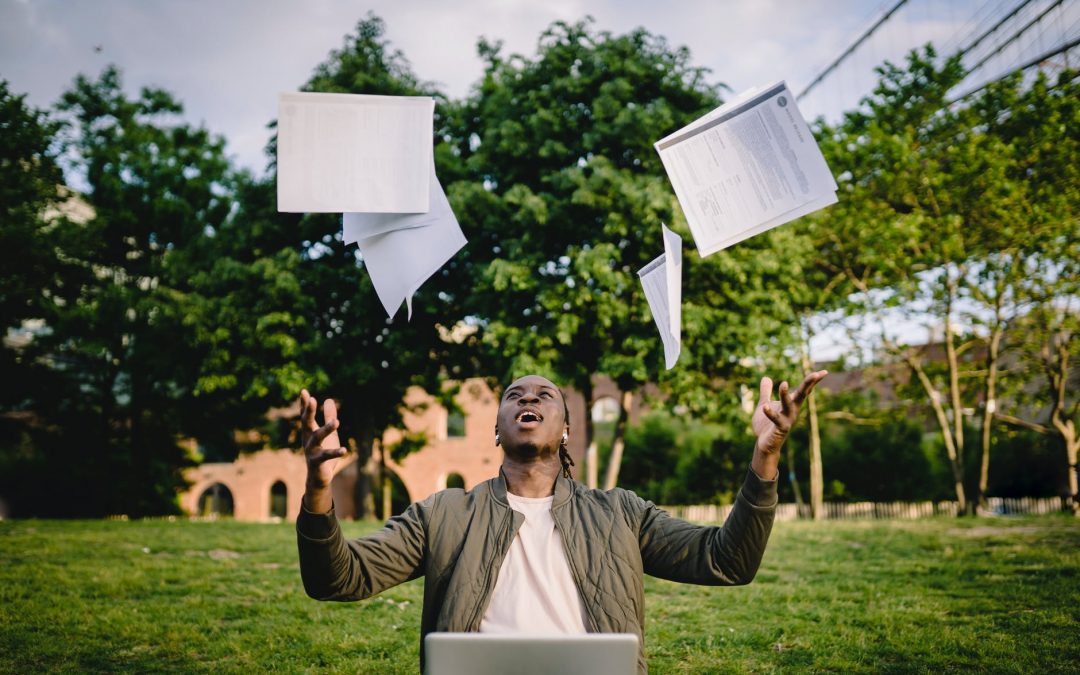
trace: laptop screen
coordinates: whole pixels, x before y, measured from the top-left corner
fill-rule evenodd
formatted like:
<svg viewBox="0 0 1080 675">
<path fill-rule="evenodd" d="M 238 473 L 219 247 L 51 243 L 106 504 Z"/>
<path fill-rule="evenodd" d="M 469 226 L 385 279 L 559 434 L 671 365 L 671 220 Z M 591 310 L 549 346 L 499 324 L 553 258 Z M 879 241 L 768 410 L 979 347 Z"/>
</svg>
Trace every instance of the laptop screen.
<svg viewBox="0 0 1080 675">
<path fill-rule="evenodd" d="M 638 640 L 635 634 L 604 634 L 532 636 L 525 634 L 431 633 L 425 637 L 425 675 L 545 675 L 553 673 L 559 675 L 581 675 L 599 673 L 618 675 L 634 675 L 637 666 Z"/>
</svg>

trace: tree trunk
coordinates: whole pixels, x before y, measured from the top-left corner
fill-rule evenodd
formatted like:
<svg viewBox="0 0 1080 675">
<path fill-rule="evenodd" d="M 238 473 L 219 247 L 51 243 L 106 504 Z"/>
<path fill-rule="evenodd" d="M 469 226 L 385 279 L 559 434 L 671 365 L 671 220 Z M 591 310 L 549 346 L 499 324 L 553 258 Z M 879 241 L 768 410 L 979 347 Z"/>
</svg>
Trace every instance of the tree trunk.
<svg viewBox="0 0 1080 675">
<path fill-rule="evenodd" d="M 797 507 L 797 517 L 802 518 L 805 514 L 805 505 L 801 493 L 801 489 L 798 482 L 795 470 L 794 445 L 789 439 L 786 444 L 788 471 L 788 475 L 789 481 L 792 487 Z"/>
<path fill-rule="evenodd" d="M 807 398 L 810 429 L 810 501 L 813 520 L 821 520 L 825 518 L 823 491 L 823 465 L 821 455 L 820 433 L 818 423 L 818 417 L 816 407 L 816 398 L 812 392 Z"/>
<path fill-rule="evenodd" d="M 389 474 L 388 463 L 388 448 L 380 443 L 380 451 L 378 454 L 378 475 L 380 483 L 381 503 L 381 515 L 384 522 L 388 520 L 393 514 L 391 513 L 392 507 L 391 492 L 392 488 Z"/>
<path fill-rule="evenodd" d="M 352 450 L 357 453 L 357 479 L 354 497 L 355 511 L 354 518 L 372 521 L 377 518 L 374 493 L 377 485 L 381 478 L 381 462 L 376 459 L 375 446 L 376 441 L 364 434 L 358 441 L 353 442 Z M 383 450 L 380 443 L 379 454 L 380 459 Z"/>
<path fill-rule="evenodd" d="M 595 440 L 589 443 L 586 452 L 587 486 L 594 490 L 599 485 L 598 449 Z"/>
<path fill-rule="evenodd" d="M 1078 449 L 1080 449 L 1080 439 L 1074 437 L 1066 442 L 1066 446 L 1067 460 L 1069 468 L 1068 473 L 1068 486 L 1071 500 L 1070 505 L 1074 515 L 1080 518 L 1080 487 L 1078 487 L 1078 473 L 1080 473 L 1080 468 L 1077 464 L 1078 460 Z"/>
<path fill-rule="evenodd" d="M 391 495 L 392 486 L 389 474 L 384 471 L 382 477 L 382 518 L 384 522 L 388 520 L 392 517 L 392 493 Z"/>
<path fill-rule="evenodd" d="M 963 411 L 959 378 L 959 363 L 951 319 L 951 312 L 956 295 L 956 286 L 950 268 L 946 273 L 946 303 L 944 316 L 945 320 L 945 347 L 949 379 L 950 403 L 953 415 L 952 423 L 954 451 L 950 456 L 954 477 L 957 482 L 958 512 L 962 514 L 972 514 L 974 505 L 964 498 L 964 443 Z"/>
<path fill-rule="evenodd" d="M 1080 492 L 1078 492 L 1077 461 L 1078 448 L 1080 441 L 1072 416 L 1066 410 L 1066 398 L 1069 378 L 1070 356 L 1068 349 L 1070 334 L 1066 332 L 1056 336 L 1051 336 L 1044 360 L 1048 378 L 1052 388 L 1052 400 L 1051 425 L 1063 441 L 1066 451 L 1068 483 L 1072 510 L 1075 515 L 1080 516 Z"/>
<path fill-rule="evenodd" d="M 964 490 L 962 464 L 958 460 L 957 448 L 954 444 L 953 432 L 942 404 L 940 394 L 933 385 L 917 360 L 908 354 L 905 358 L 930 398 L 935 417 L 941 431 L 954 479 L 954 487 L 958 501 L 958 513 L 963 514 L 967 512 L 967 503 Z"/>
<path fill-rule="evenodd" d="M 598 451 L 595 438 L 592 408 L 593 387 L 591 381 L 582 387 L 582 394 L 584 398 L 585 418 L 585 423 L 586 469 L 586 483 L 589 488 L 593 489 L 597 488 L 599 483 Z"/>
<path fill-rule="evenodd" d="M 979 482 L 977 499 L 979 506 L 985 508 L 988 484 L 990 453 L 994 415 L 996 408 L 996 387 L 998 367 L 998 357 L 1002 333 L 1000 319 L 992 330 L 986 359 L 987 365 L 987 373 L 984 390 L 984 403 L 981 427 L 981 458 Z"/>
<path fill-rule="evenodd" d="M 631 406 L 633 402 L 633 391 L 627 390 L 622 393 L 620 404 L 619 417 L 615 427 L 611 454 L 608 461 L 604 484 L 604 490 L 610 490 L 616 487 L 625 443 L 625 430 Z"/>
<path fill-rule="evenodd" d="M 810 431 L 809 438 L 809 457 L 810 501 L 811 512 L 813 520 L 821 520 L 825 518 L 823 493 L 824 491 L 819 422 L 815 397 L 812 391 L 807 400 L 807 407 Z M 804 378 L 814 370 L 809 354 L 808 334 L 802 342 L 802 366 Z"/>
</svg>

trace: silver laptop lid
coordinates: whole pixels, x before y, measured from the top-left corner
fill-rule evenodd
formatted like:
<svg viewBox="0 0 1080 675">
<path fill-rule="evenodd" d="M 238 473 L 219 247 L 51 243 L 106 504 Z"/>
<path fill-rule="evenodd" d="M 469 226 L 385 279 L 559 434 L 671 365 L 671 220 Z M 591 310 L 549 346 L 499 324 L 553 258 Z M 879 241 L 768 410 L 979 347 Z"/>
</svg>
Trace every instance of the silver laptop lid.
<svg viewBox="0 0 1080 675">
<path fill-rule="evenodd" d="M 425 639 L 425 675 L 549 675 L 580 675 L 593 674 L 632 675 L 637 672 L 638 638 L 633 634 L 547 635 L 542 636 L 468 633 L 429 633 Z"/>
</svg>

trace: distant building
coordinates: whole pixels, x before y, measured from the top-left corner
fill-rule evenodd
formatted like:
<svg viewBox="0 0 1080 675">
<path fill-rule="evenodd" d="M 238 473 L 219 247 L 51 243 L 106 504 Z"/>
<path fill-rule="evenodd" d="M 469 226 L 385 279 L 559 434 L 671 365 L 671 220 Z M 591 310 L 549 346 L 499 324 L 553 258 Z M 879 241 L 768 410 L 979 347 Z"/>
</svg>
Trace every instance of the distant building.
<svg viewBox="0 0 1080 675">
<path fill-rule="evenodd" d="M 424 433 L 428 442 L 422 449 L 408 455 L 399 463 L 387 460 L 386 465 L 401 482 L 408 494 L 408 501 L 417 501 L 449 486 L 458 485 L 468 489 L 496 475 L 503 458 L 502 450 L 493 443 L 499 399 L 482 379 L 469 379 L 463 383 L 454 401 L 464 414 L 452 414 L 434 398 L 418 387 L 410 388 L 405 399 L 407 410 L 403 418 L 404 433 Z M 244 455 L 231 463 L 207 463 L 186 472 L 191 487 L 180 496 L 181 507 L 191 515 L 227 515 L 245 521 L 294 520 L 298 514 L 306 476 L 305 460 L 297 449 L 265 449 Z M 340 462 L 332 485 L 336 512 L 341 518 L 355 518 L 360 512 L 357 502 L 358 483 L 365 474 L 353 455 Z M 571 433 L 568 447 L 576 465 L 575 472 L 584 471 L 585 442 L 584 433 L 586 406 L 582 396 L 574 390 L 565 390 L 571 419 Z M 605 411 L 619 394 L 611 380 L 597 378 L 594 383 L 594 395 L 589 410 Z M 380 447 L 390 447 L 404 437 L 401 428 L 385 431 L 371 461 L 379 462 Z M 642 408 L 636 402 L 629 419 L 636 420 Z"/>
</svg>

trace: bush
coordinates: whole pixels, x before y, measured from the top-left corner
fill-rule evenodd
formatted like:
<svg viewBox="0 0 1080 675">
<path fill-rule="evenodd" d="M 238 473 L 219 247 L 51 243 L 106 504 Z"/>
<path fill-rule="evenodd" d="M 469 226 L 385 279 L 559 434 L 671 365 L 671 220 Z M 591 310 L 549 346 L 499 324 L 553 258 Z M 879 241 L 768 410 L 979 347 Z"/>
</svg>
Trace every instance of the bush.
<svg viewBox="0 0 1080 675">
<path fill-rule="evenodd" d="M 679 419 L 665 412 L 654 412 L 643 416 L 638 424 L 627 429 L 623 463 L 620 472 L 620 485 L 651 501 L 663 504 L 731 503 L 744 480 L 752 450 L 752 439 L 743 432 L 727 425 L 707 424 Z"/>
<path fill-rule="evenodd" d="M 922 426 L 907 418 L 891 418 L 876 426 L 845 426 L 822 440 L 822 460 L 827 484 L 837 483 L 825 498 L 850 501 L 914 501 L 949 498 L 950 488 L 946 465 L 933 459 L 934 448 L 924 442 Z"/>
</svg>

